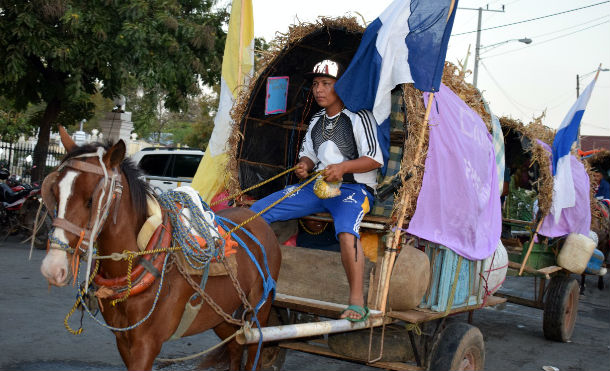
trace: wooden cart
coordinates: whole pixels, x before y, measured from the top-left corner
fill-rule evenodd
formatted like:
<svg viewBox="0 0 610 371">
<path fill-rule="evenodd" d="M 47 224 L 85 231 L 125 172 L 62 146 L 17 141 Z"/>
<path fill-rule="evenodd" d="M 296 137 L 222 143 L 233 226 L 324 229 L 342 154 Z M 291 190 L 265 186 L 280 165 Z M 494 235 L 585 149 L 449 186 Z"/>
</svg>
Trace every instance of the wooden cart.
<svg viewBox="0 0 610 371">
<path fill-rule="evenodd" d="M 509 260 L 508 276 L 536 276 L 533 299 L 529 299 L 508 294 L 501 291 L 495 294 L 513 303 L 543 310 L 543 332 L 545 337 L 550 340 L 566 342 L 570 339 L 573 332 L 578 312 L 579 293 L 580 293 L 578 281 L 570 276 L 570 272 L 558 266 L 556 262 L 557 254 L 564 239 L 551 239 L 540 236 L 538 242 L 532 242 L 535 226 L 533 222 L 508 219 L 504 219 L 504 225 L 526 227 L 522 234 L 515 234 L 515 238 L 503 239 L 503 243 L 507 249 Z"/>
<path fill-rule="evenodd" d="M 395 187 L 388 192 L 390 196 L 385 203 L 373 205 L 374 216 L 364 216 L 360 230 L 376 234 L 379 242 L 376 263 L 369 263 L 366 269 L 367 304 L 371 311 L 367 321 L 356 323 L 338 317 L 348 304 L 348 287 L 339 253 L 283 246 L 283 259 L 273 315 L 268 327 L 262 329 L 263 341 L 267 342 L 263 357 L 264 369 L 281 369 L 286 349 L 290 349 L 365 363 L 375 367 L 397 370 L 483 369 L 485 356 L 482 333 L 475 327 L 466 323 L 449 323 L 448 316 L 502 303 L 507 299 L 491 296 L 484 296 L 474 283 L 480 263 L 468 262 L 468 275 L 464 280 L 459 277 L 460 267 L 452 271 L 454 279 L 431 279 L 429 297 L 433 296 L 438 303 L 423 302 L 419 307 L 404 311 L 396 311 L 386 307 L 391 274 L 399 249 L 413 249 L 409 236 L 392 230 L 392 226 L 402 226 L 413 214 L 418 193 L 421 186 L 427 139 L 427 118 L 421 93 L 411 85 L 403 85 L 396 88 L 392 95 L 390 164 L 384 186 Z M 263 67 L 251 82 L 246 94 L 241 94 L 232 111 L 232 117 L 236 123 L 230 144 L 229 168 L 236 190 L 247 189 L 292 167 L 298 158 L 298 150 L 311 116 L 320 109 L 312 98 L 304 74 L 318 61 L 328 57 L 347 65 L 357 50 L 364 29 L 352 18 L 329 19 L 321 18 L 314 24 L 302 24 L 291 28 L 288 34 L 280 35 L 263 58 Z M 286 112 L 274 115 L 264 115 L 267 79 L 273 76 L 289 77 Z M 250 199 L 258 199 L 297 181 L 288 174 L 248 192 Z M 464 82 L 462 76 L 457 78 L 461 93 L 475 94 L 476 112 L 487 117 L 478 91 Z M 251 329 L 238 336 L 239 343 L 257 343 L 260 337 L 258 329 Z M 437 277 L 446 266 L 430 263 L 432 276 Z M 317 214 L 306 217 L 310 219 L 331 222 L 329 215 Z M 464 301 L 455 300 L 459 283 L 465 288 Z M 407 165 L 412 171 L 397 175 L 402 163 Z M 394 213 L 394 203 L 411 206 Z M 394 192 L 404 184 L 398 200 L 394 200 Z M 440 245 L 422 249 L 444 249 Z M 457 76 L 453 66 L 448 75 Z M 248 197 L 237 202 L 249 204 Z"/>
</svg>

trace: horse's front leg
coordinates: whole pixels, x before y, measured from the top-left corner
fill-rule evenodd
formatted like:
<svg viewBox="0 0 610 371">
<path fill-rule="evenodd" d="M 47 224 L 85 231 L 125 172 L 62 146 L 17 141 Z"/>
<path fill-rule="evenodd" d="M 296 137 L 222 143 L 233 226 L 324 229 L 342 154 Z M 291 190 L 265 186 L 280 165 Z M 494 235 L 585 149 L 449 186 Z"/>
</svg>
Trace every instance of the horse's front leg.
<svg viewBox="0 0 610 371">
<path fill-rule="evenodd" d="M 243 346 L 237 343 L 238 342 L 234 339 L 226 344 L 226 348 L 229 353 L 229 370 L 240 370 L 241 366 L 243 351 Z M 232 335 L 240 328 L 232 324 L 226 322 L 222 322 L 213 329 L 217 336 L 218 336 L 223 340 Z M 225 364 L 224 360 L 219 360 L 219 364 Z"/>
<path fill-rule="evenodd" d="M 115 333 L 117 348 L 122 359 L 124 364 L 128 366 L 129 356 L 129 342 L 127 337 L 125 333 L 123 332 L 117 332 Z"/>
<path fill-rule="evenodd" d="M 133 371 L 151 370 L 155 359 L 161 350 L 163 342 L 156 339 L 149 335 L 150 336 L 130 336 L 128 359 L 125 363 L 128 370 Z"/>
</svg>

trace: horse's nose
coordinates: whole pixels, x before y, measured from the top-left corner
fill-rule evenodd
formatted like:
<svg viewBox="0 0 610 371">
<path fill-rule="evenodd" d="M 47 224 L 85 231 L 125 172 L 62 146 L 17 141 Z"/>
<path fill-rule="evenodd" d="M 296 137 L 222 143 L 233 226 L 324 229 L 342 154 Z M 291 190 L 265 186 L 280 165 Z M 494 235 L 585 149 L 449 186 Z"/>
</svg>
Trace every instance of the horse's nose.
<svg viewBox="0 0 610 371">
<path fill-rule="evenodd" d="M 60 286 L 65 286 L 68 280 L 68 271 L 65 267 L 61 267 L 63 268 L 58 269 L 55 274 L 55 285 Z"/>
<path fill-rule="evenodd" d="M 50 284 L 61 287 L 66 285 L 70 274 L 68 270 L 67 260 L 60 254 L 50 252 L 45 258 L 42 263 L 41 268 L 41 272 L 43 276 L 47 279 Z"/>
<path fill-rule="evenodd" d="M 44 264 L 41 268 L 41 273 L 47 280 L 51 284 L 60 287 L 66 286 L 68 279 L 68 269 L 63 267 L 55 269 L 53 273 L 46 270 Z"/>
</svg>

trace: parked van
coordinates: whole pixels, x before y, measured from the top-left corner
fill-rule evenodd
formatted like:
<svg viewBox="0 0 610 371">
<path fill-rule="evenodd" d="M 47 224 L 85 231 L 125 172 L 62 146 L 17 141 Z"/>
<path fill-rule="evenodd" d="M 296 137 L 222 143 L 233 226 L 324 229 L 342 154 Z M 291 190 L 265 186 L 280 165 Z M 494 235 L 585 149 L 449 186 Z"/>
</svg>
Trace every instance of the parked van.
<svg viewBox="0 0 610 371">
<path fill-rule="evenodd" d="M 145 179 L 157 194 L 185 185 L 190 185 L 199 165 L 200 161 L 205 152 L 199 149 L 166 147 L 147 147 L 136 153 L 131 157 L 145 174 Z"/>
</svg>

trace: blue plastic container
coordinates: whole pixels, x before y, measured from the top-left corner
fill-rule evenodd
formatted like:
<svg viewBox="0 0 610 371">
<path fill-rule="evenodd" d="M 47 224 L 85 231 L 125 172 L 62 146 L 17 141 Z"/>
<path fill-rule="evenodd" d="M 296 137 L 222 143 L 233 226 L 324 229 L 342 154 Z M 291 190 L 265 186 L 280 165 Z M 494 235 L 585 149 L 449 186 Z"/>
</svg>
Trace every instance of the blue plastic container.
<svg viewBox="0 0 610 371">
<path fill-rule="evenodd" d="M 588 263 L 586 268 L 585 271 L 586 274 L 592 274 L 599 275 L 605 258 L 603 254 L 600 250 L 596 249 L 595 249 L 591 258 Z"/>
</svg>

